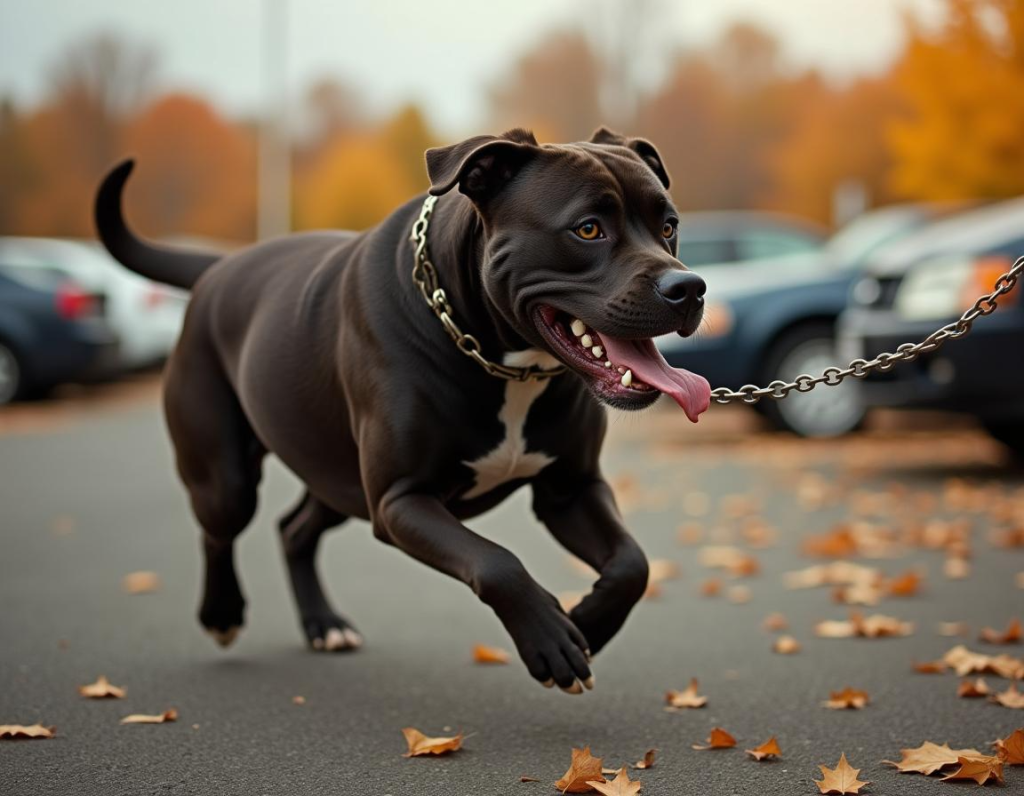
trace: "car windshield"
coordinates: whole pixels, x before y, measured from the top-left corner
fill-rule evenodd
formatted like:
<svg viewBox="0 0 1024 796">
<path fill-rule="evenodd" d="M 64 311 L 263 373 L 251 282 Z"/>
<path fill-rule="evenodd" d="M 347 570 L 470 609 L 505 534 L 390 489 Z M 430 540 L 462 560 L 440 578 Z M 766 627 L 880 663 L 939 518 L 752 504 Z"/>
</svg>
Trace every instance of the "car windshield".
<svg viewBox="0 0 1024 796">
<path fill-rule="evenodd" d="M 862 263 L 878 248 L 913 230 L 927 218 L 921 210 L 912 208 L 891 208 L 865 214 L 846 225 L 830 239 L 826 246 L 830 261 L 841 267 L 853 267 Z"/>
</svg>

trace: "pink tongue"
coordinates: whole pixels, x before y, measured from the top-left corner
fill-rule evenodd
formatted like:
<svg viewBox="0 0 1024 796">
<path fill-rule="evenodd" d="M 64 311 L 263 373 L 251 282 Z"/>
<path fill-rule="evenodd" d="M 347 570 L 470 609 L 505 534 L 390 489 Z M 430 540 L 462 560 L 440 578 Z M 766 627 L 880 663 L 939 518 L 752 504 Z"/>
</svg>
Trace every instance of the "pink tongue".
<svg viewBox="0 0 1024 796">
<path fill-rule="evenodd" d="M 599 334 L 607 356 L 615 365 L 630 369 L 636 378 L 673 398 L 683 409 L 690 420 L 696 423 L 700 414 L 708 409 L 710 402 L 710 386 L 706 379 L 683 369 L 672 369 L 651 340 L 620 340 Z"/>
</svg>

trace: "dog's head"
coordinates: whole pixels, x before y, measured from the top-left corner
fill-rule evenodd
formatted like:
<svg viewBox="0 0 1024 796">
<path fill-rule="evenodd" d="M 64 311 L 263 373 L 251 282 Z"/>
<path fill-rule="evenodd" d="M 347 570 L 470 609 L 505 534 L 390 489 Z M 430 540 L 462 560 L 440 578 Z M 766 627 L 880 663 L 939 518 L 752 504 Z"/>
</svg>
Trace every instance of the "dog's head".
<svg viewBox="0 0 1024 796">
<path fill-rule="evenodd" d="M 702 318 L 705 283 L 681 264 L 675 256 L 677 215 L 668 191 L 669 177 L 656 148 L 644 139 L 628 139 L 602 128 L 588 142 L 540 146 L 531 133 L 517 129 L 500 136 L 478 136 L 451 146 L 429 150 L 426 155 L 432 195 L 441 195 L 456 187 L 473 202 L 484 226 L 486 243 L 480 278 L 489 302 L 523 338 L 551 352 L 583 378 L 598 399 L 621 409 L 638 409 L 652 404 L 662 391 L 674 398 L 692 421 L 709 406 L 709 386 L 702 377 L 668 366 L 651 339 L 675 331 L 686 337 L 696 330 Z"/>
</svg>

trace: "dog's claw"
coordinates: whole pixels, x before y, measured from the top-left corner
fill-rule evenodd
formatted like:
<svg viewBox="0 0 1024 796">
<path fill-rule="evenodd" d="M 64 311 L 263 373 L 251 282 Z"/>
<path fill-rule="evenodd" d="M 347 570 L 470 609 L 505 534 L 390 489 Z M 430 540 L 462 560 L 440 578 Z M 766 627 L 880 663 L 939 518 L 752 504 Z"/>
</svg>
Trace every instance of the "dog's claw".
<svg viewBox="0 0 1024 796">
<path fill-rule="evenodd" d="M 590 676 L 583 681 L 583 686 L 588 690 L 593 690 L 595 682 L 593 675 Z"/>
<path fill-rule="evenodd" d="M 229 647 L 236 639 L 241 630 L 240 626 L 233 626 L 223 631 L 213 628 L 205 628 L 210 636 L 215 640 L 217 644 L 223 648 Z"/>
<path fill-rule="evenodd" d="M 583 693 L 583 687 L 577 679 L 569 688 L 560 687 L 562 691 L 569 694 L 578 695 Z"/>
<path fill-rule="evenodd" d="M 328 630 L 324 642 L 325 649 L 329 651 L 335 651 L 344 648 L 347 644 L 346 639 L 341 629 L 331 627 Z"/>
<path fill-rule="evenodd" d="M 553 679 L 549 679 L 547 680 L 546 680 L 541 683 L 543 687 L 551 689 L 555 684 L 554 680 Z"/>
</svg>

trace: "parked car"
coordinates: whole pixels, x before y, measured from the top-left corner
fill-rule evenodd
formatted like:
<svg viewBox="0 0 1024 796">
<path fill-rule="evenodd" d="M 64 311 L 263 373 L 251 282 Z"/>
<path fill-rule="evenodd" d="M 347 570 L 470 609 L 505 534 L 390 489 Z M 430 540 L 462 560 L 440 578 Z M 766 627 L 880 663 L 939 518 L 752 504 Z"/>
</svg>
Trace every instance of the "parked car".
<svg viewBox="0 0 1024 796">
<path fill-rule="evenodd" d="M 850 307 L 839 320 L 840 350 L 843 357 L 872 359 L 881 352 L 894 352 L 901 343 L 917 342 L 942 325 L 955 320 L 981 296 L 990 293 L 997 277 L 1008 270 L 1016 259 L 1024 255 L 1024 196 L 948 219 L 877 254 L 853 288 Z M 1020 285 L 1012 292 L 1000 298 L 998 311 L 977 320 L 968 336 L 946 342 L 941 349 L 857 383 L 856 388 L 866 405 L 902 408 L 924 407 L 963 412 L 976 416 L 991 434 L 1024 457 L 1024 285 Z"/>
<path fill-rule="evenodd" d="M 764 259 L 816 251 L 828 240 L 825 230 L 811 222 L 780 214 L 761 212 L 733 211 L 681 213 L 678 229 L 678 258 L 690 268 L 735 262 Z"/>
<path fill-rule="evenodd" d="M 56 269 L 28 268 L 9 265 L 0 256 L 0 406 L 17 398 L 44 391 L 61 383 L 94 378 L 109 369 L 117 353 L 118 338 L 104 318 L 105 297 L 86 289 Z"/>
<path fill-rule="evenodd" d="M 837 363 L 835 322 L 846 305 L 850 289 L 871 253 L 952 210 L 948 207 L 925 205 L 898 205 L 866 213 L 833 236 L 820 251 L 742 264 L 725 264 L 699 271 L 708 283 L 705 322 L 698 334 L 685 340 L 675 335 L 658 338 L 659 347 L 671 364 L 705 375 L 714 387 L 737 388 L 746 384 L 766 385 L 776 379 L 790 380 L 803 373 L 814 375 Z M 855 389 L 844 385 L 802 394 L 791 393 L 784 401 L 762 400 L 756 407 L 774 426 L 808 437 L 833 436 L 858 428 L 866 413 Z"/>
<path fill-rule="evenodd" d="M 124 370 L 143 368 L 164 361 L 171 351 L 180 331 L 187 302 L 187 293 L 146 280 L 119 265 L 97 243 L 61 239 L 0 237 L 0 261 L 24 269 L 55 269 L 85 288 L 106 295 L 106 318 L 121 339 L 117 365 Z"/>
</svg>

